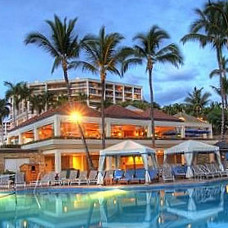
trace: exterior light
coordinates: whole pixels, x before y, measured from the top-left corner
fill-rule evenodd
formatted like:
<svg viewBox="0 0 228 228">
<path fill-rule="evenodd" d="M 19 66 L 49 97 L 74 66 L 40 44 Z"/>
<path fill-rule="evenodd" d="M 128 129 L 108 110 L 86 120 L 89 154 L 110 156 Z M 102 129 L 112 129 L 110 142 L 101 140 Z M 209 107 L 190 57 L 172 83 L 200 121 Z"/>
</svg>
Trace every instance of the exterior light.
<svg viewBox="0 0 228 228">
<path fill-rule="evenodd" d="M 77 123 L 81 122 L 82 118 L 81 114 L 77 112 L 73 112 L 72 114 L 71 112 L 70 118 L 72 122 L 77 122 Z"/>
</svg>

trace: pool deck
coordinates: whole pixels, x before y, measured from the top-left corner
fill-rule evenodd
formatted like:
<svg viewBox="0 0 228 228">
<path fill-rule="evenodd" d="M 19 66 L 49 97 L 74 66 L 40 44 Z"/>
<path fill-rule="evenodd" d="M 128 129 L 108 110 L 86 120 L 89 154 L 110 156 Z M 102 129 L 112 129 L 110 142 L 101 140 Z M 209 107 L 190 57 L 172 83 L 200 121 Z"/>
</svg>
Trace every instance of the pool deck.
<svg viewBox="0 0 228 228">
<path fill-rule="evenodd" d="M 202 186 L 208 186 L 212 184 L 219 184 L 223 182 L 228 182 L 228 177 L 221 177 L 223 178 L 205 179 L 189 179 L 191 180 L 184 179 L 180 179 L 176 180 L 173 182 L 157 182 L 149 184 L 136 184 L 120 185 L 114 184 L 116 185 L 105 185 L 107 186 L 99 185 L 68 185 L 60 186 L 62 185 L 37 187 L 35 190 L 36 193 L 40 193 L 44 192 L 51 193 L 82 193 L 98 191 L 102 191 L 119 189 L 124 190 L 148 190 L 152 191 L 163 190 L 168 190 L 185 189 L 197 187 Z M 17 193 L 34 193 L 34 187 L 28 186 L 24 188 L 21 187 L 16 189 Z M 1 188 L 0 193 L 13 193 L 16 191 L 13 189 L 2 189 Z"/>
</svg>

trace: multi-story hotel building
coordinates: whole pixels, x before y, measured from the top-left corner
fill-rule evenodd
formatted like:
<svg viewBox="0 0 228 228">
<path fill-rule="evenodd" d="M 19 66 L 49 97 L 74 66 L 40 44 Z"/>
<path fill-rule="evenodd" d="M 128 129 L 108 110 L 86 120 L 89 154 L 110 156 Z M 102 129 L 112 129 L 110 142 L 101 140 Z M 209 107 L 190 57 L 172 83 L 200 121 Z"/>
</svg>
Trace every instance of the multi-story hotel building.
<svg viewBox="0 0 228 228">
<path fill-rule="evenodd" d="M 142 86 L 106 81 L 105 99 L 108 100 L 114 104 L 125 101 L 136 100 L 142 100 L 143 96 Z M 87 105 L 91 107 L 96 107 L 100 104 L 101 96 L 101 84 L 99 80 L 86 78 L 78 78 L 70 81 L 71 85 L 72 96 L 75 97 L 81 94 L 85 94 L 87 98 Z M 32 93 L 36 95 L 46 91 L 52 92 L 58 100 L 58 96 L 65 95 L 67 94 L 67 90 L 66 85 L 64 80 L 49 80 L 51 81 L 40 82 L 36 81 L 33 83 L 28 83 L 28 87 L 32 89 Z M 10 120 L 13 124 L 13 111 L 15 114 L 16 126 L 22 123 L 28 118 L 32 117 L 36 114 L 32 114 L 31 107 L 28 100 L 27 105 L 23 101 L 19 105 L 19 110 L 11 110 Z M 12 99 L 9 100 L 12 102 Z"/>
<path fill-rule="evenodd" d="M 1 157 L 0 166 L 0 170 L 5 169 L 11 169 L 11 167 L 16 167 L 15 162 L 19 159 L 18 161 L 35 162 L 39 163 L 42 171 L 48 172 L 52 170 L 59 172 L 63 169 L 67 169 L 72 168 L 82 170 L 87 169 L 87 163 L 83 145 L 80 136 L 77 125 L 70 120 L 70 114 L 72 111 L 72 105 L 67 104 L 54 110 L 50 110 L 32 118 L 24 122 L 11 130 L 8 134 L 7 141 L 8 144 L 20 144 L 22 151 L 9 157 L 9 153 Z M 150 114 L 149 110 L 144 111 L 139 109 L 125 108 L 118 105 L 113 105 L 105 109 L 105 114 L 106 147 L 119 142 L 124 139 L 133 139 L 144 145 L 151 146 L 151 127 Z M 166 114 L 158 110 L 154 110 L 155 126 L 155 130 L 157 157 L 158 162 L 162 164 L 163 158 L 163 152 L 165 148 L 175 145 L 188 138 L 202 140 L 212 144 L 217 141 L 212 140 L 213 137 L 211 124 L 202 121 L 197 123 L 183 120 Z M 73 111 L 79 112 L 82 116 L 81 124 L 95 167 L 99 166 L 98 165 L 99 152 L 101 148 L 100 131 L 101 133 L 101 121 L 100 112 L 87 106 L 86 104 L 75 103 Z M 132 157 L 126 157 L 121 159 L 121 167 L 125 169 L 134 167 Z M 182 157 L 179 155 L 175 157 L 171 157 L 173 163 L 177 162 L 181 162 Z M 144 165 L 140 157 L 135 159 L 137 167 Z M 110 163 L 107 159 L 106 167 L 114 169 L 115 164 Z M 190 128 L 192 131 L 199 132 L 194 135 L 189 133 Z"/>
<path fill-rule="evenodd" d="M 0 127 L 0 145 L 4 144 L 5 142 L 6 144 L 7 134 L 8 130 L 9 132 L 10 126 L 10 122 L 8 121 L 3 121 L 3 126 Z"/>
</svg>

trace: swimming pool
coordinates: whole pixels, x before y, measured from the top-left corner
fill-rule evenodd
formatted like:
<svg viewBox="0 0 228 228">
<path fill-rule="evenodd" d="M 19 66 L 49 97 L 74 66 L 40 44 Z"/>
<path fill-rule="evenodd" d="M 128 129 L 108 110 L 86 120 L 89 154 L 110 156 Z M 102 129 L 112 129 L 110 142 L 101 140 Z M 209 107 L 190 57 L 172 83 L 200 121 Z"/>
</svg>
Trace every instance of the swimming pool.
<svg viewBox="0 0 228 228">
<path fill-rule="evenodd" d="M 80 190 L 75 190 L 69 193 L 63 190 L 58 193 L 43 192 L 35 195 L 22 193 L 15 195 L 6 196 L 2 195 L 0 199 L 0 228 L 49 228 L 104 227 L 121 227 L 134 228 L 139 227 L 183 228 L 224 228 L 228 227 L 228 183 L 215 184 L 208 186 L 203 186 L 181 189 L 180 187 L 176 189 L 148 190 L 111 189 L 103 191 L 97 191 L 83 192 Z"/>
</svg>

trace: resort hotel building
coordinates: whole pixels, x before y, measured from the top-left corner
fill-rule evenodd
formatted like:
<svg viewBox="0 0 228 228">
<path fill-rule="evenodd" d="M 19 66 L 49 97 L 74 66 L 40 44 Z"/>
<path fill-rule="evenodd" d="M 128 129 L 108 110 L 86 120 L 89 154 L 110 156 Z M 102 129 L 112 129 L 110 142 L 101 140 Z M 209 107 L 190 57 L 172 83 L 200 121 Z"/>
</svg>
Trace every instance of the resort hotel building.
<svg viewBox="0 0 228 228">
<path fill-rule="evenodd" d="M 22 164 L 33 164 L 33 170 L 36 164 L 40 172 L 47 172 L 54 171 L 58 173 L 62 170 L 71 169 L 86 170 L 88 166 L 84 148 L 79 130 L 78 125 L 71 120 L 70 113 L 75 112 L 80 113 L 81 117 L 80 125 L 84 134 L 94 166 L 98 168 L 99 154 L 101 147 L 101 113 L 95 109 L 83 103 L 75 102 L 72 105 L 66 104 L 55 109 L 52 109 L 28 119 L 14 127 L 8 132 L 7 139 L 8 149 L 2 149 L 0 160 L 0 171 L 8 170 L 15 171 L 19 171 Z M 189 138 L 200 140 L 212 144 L 216 142 L 213 137 L 211 124 L 185 115 L 171 116 L 159 110 L 155 110 L 154 115 L 155 121 L 156 157 L 159 164 L 162 164 L 163 160 L 164 149 L 177 144 Z M 151 131 L 150 110 L 143 110 L 130 106 L 125 108 L 116 104 L 114 104 L 105 109 L 105 122 L 106 144 L 107 147 L 122 141 L 124 139 L 132 139 L 151 148 L 152 143 L 151 138 Z M 128 99 L 142 99 L 142 88 L 138 86 L 134 86 L 108 83 L 112 94 L 113 104 L 119 99 L 125 100 Z M 131 157 L 121 157 L 120 163 L 120 167 L 124 169 L 143 167 L 143 162 L 141 157 Z M 181 154 L 173 156 L 169 156 L 170 163 L 182 163 L 184 158 Z M 108 159 L 106 161 L 106 168 L 111 169 L 116 169 L 116 163 Z M 89 94 L 92 94 L 90 87 L 84 86 L 93 82 L 93 80 L 82 80 L 82 87 L 90 91 Z M 99 94 L 99 84 L 95 81 L 97 88 L 93 91 Z M 122 85 L 122 91 L 118 96 L 117 87 Z"/>
<path fill-rule="evenodd" d="M 121 83 L 106 81 L 105 95 L 105 99 L 114 104 L 125 101 L 138 100 L 143 100 L 143 95 L 142 86 Z M 86 78 L 78 78 L 70 81 L 71 87 L 71 93 L 73 98 L 82 95 L 86 95 L 86 102 L 89 107 L 96 108 L 100 104 L 101 94 L 101 84 L 99 80 Z M 32 94 L 36 95 L 41 94 L 45 92 L 50 92 L 54 95 L 55 99 L 59 99 L 59 97 L 67 95 L 67 90 L 66 85 L 64 80 L 51 80 L 43 82 L 36 81 L 32 83 L 28 83 L 28 87 L 32 90 Z M 11 110 L 10 117 L 12 125 L 18 125 L 22 123 L 26 120 L 36 115 L 36 113 L 32 113 L 32 109 L 29 100 L 26 105 L 25 102 L 20 102 L 19 109 L 14 110 L 13 106 Z M 13 115 L 15 115 L 15 121 L 12 121 Z M 9 103 L 13 103 L 12 97 Z"/>
</svg>

